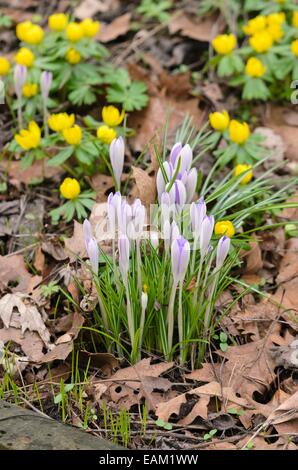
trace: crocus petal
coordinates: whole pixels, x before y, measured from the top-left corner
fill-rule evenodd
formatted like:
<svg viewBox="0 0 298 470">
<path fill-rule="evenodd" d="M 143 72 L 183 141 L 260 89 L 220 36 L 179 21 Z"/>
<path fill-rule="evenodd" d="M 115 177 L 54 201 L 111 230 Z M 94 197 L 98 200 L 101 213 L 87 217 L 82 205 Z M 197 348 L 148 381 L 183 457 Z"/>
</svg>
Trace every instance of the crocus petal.
<svg viewBox="0 0 298 470">
<path fill-rule="evenodd" d="M 206 255 L 208 248 L 212 235 L 214 227 L 214 217 L 212 216 L 205 216 L 202 222 L 200 237 L 200 248 L 201 256 L 203 257 Z"/>
<path fill-rule="evenodd" d="M 222 266 L 229 252 L 230 248 L 230 238 L 226 236 L 224 236 L 220 238 L 220 239 L 217 246 L 216 261 L 216 269 L 220 269 Z"/>
<path fill-rule="evenodd" d="M 88 250 L 88 244 L 92 237 L 93 237 L 92 228 L 90 223 L 86 218 L 83 223 L 83 234 L 86 247 L 87 252 Z"/>
<path fill-rule="evenodd" d="M 196 168 L 192 168 L 189 172 L 187 176 L 187 179 L 185 184 L 187 196 L 187 198 L 186 202 L 189 203 L 191 202 L 194 196 L 196 190 L 197 182 L 197 170 Z"/>
<path fill-rule="evenodd" d="M 181 161 L 179 172 L 182 173 L 186 170 L 190 170 L 192 163 L 193 157 L 193 153 L 191 148 L 189 144 L 186 144 L 182 149 L 180 153 Z"/>
<path fill-rule="evenodd" d="M 159 203 L 162 194 L 165 190 L 166 186 L 166 182 L 162 171 L 160 167 L 157 173 L 156 182 Z M 163 169 L 168 178 L 168 182 L 170 182 L 172 178 L 173 171 L 173 167 L 171 163 L 165 162 L 163 164 Z"/>
<path fill-rule="evenodd" d="M 201 198 L 198 202 L 194 203 L 191 204 L 190 209 L 191 224 L 192 228 L 193 236 L 194 239 L 198 240 L 200 235 L 202 223 L 203 220 L 206 215 L 206 205 L 204 201 L 204 198 Z"/>
<path fill-rule="evenodd" d="M 88 255 L 89 257 L 93 272 L 97 275 L 98 273 L 99 255 L 99 251 L 97 243 L 95 239 L 93 238 L 91 238 L 88 243 L 87 248 Z"/>
<path fill-rule="evenodd" d="M 125 235 L 121 235 L 119 238 L 118 242 L 119 258 L 119 266 L 122 277 L 124 281 L 125 282 L 126 282 L 129 268 L 129 263 L 130 245 L 128 237 Z"/>
<path fill-rule="evenodd" d="M 22 94 L 22 89 L 27 77 L 27 68 L 24 66 L 17 64 L 14 69 L 14 85 L 16 94 L 19 99 L 21 98 Z"/>
<path fill-rule="evenodd" d="M 52 81 L 53 76 L 51 72 L 47 71 L 43 71 L 41 75 L 40 84 L 41 93 L 44 101 L 45 101 L 48 99 L 49 93 L 51 87 Z"/>
<path fill-rule="evenodd" d="M 178 282 L 183 281 L 185 276 L 189 261 L 190 255 L 190 246 L 188 241 L 181 236 L 177 237 L 172 243 L 171 248 L 171 256 L 172 272 L 175 284 L 178 284 Z"/>
<path fill-rule="evenodd" d="M 118 188 L 120 187 L 120 183 L 122 172 L 123 172 L 124 162 L 125 147 L 123 138 L 120 136 L 112 141 L 110 145 L 110 149 L 109 151 L 111 164 L 112 166 L 115 179 Z"/>
<path fill-rule="evenodd" d="M 170 162 L 172 163 L 173 167 L 176 165 L 177 159 L 182 149 L 182 145 L 179 141 L 178 143 L 175 143 L 171 150 L 170 155 Z"/>
</svg>

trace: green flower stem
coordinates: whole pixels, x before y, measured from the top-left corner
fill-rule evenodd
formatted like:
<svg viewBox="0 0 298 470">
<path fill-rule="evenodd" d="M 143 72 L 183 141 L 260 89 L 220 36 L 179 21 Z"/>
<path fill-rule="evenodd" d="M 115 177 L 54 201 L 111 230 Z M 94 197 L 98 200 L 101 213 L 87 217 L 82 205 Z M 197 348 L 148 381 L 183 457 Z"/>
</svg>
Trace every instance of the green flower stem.
<svg viewBox="0 0 298 470">
<path fill-rule="evenodd" d="M 193 297 L 193 308 L 198 302 L 198 289 L 202 272 L 203 263 L 203 259 L 201 255 L 200 254 L 199 270 L 197 276 L 195 287 L 195 289 Z"/>
<path fill-rule="evenodd" d="M 134 320 L 133 317 L 130 299 L 129 289 L 128 280 L 127 278 L 123 280 L 126 294 L 127 306 L 127 311 L 128 329 L 132 347 L 133 347 L 135 340 Z"/>
<path fill-rule="evenodd" d="M 183 338 L 183 328 L 182 301 L 183 281 L 182 279 L 179 284 L 178 306 L 178 331 L 179 335 L 180 351 L 180 363 L 182 366 L 184 361 L 183 356 Z"/>
<path fill-rule="evenodd" d="M 141 265 L 142 261 L 141 259 L 140 242 L 141 242 L 139 238 L 137 238 L 136 241 L 136 245 L 137 263 L 137 282 L 139 294 L 140 296 L 142 293 L 142 280 Z"/>
<path fill-rule="evenodd" d="M 140 327 L 139 341 L 138 352 L 138 359 L 141 360 L 141 352 L 143 337 L 144 328 L 145 320 L 146 308 L 143 307 L 143 304 L 142 306 L 142 310 L 141 314 Z"/>
<path fill-rule="evenodd" d="M 177 287 L 177 283 L 174 282 L 171 289 L 170 297 L 169 301 L 167 317 L 168 333 L 168 359 L 170 359 L 173 341 L 174 325 L 174 305 Z"/>
</svg>

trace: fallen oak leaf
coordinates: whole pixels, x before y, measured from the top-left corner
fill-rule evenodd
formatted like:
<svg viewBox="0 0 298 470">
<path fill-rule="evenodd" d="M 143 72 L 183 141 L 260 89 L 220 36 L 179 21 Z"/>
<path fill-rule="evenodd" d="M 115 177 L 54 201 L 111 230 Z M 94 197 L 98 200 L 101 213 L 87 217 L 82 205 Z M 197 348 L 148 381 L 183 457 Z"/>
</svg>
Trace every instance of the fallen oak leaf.
<svg viewBox="0 0 298 470">
<path fill-rule="evenodd" d="M 109 24 L 101 24 L 101 27 L 97 37 L 98 40 L 104 43 L 106 43 L 114 40 L 121 36 L 125 35 L 130 30 L 131 26 L 131 13 L 126 13 L 118 17 Z"/>
</svg>

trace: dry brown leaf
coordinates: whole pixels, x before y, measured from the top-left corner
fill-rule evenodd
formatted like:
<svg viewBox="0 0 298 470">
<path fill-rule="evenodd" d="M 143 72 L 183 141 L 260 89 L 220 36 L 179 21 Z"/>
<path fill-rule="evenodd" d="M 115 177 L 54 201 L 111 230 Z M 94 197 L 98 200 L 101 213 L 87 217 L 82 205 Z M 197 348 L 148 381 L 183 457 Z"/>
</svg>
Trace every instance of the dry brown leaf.
<svg viewBox="0 0 298 470">
<path fill-rule="evenodd" d="M 156 186 L 155 177 L 149 176 L 147 172 L 137 167 L 132 167 L 132 177 L 135 181 L 136 186 L 135 190 L 136 191 L 132 190 L 134 197 L 139 198 L 148 210 L 151 204 L 154 204 L 156 197 Z"/>
<path fill-rule="evenodd" d="M 194 16 L 190 17 L 185 13 L 181 11 L 176 13 L 172 18 L 169 23 L 169 31 L 172 35 L 179 31 L 181 35 L 199 41 L 209 42 L 216 34 L 220 32 L 222 28 L 222 24 L 220 24 L 216 18 L 212 17 L 204 17 L 204 19 L 199 18 Z"/>
<path fill-rule="evenodd" d="M 286 146 L 286 156 L 289 160 L 297 162 L 298 160 L 298 156 L 297 152 L 298 144 L 297 121 L 297 117 L 293 118 L 293 108 L 286 108 L 283 106 L 278 106 L 271 104 L 267 106 L 267 110 L 265 124 L 282 137 L 283 140 Z M 291 122 L 291 125 L 288 124 Z"/>
<path fill-rule="evenodd" d="M 38 180 L 43 179 L 44 166 L 43 168 L 44 161 L 37 160 L 28 168 L 24 170 L 22 167 L 22 161 L 14 161 L 10 162 L 4 161 L 0 162 L 0 168 L 1 168 L 8 172 L 9 180 L 12 185 L 19 189 L 20 189 L 22 183 L 26 185 L 31 184 L 34 180 Z M 47 167 L 46 172 L 46 178 L 50 179 L 54 178 L 56 181 L 60 181 L 60 178 L 63 173 L 62 169 L 58 167 Z"/>
<path fill-rule="evenodd" d="M 20 357 L 19 360 L 26 362 L 38 362 L 43 355 L 44 342 L 41 338 L 38 333 L 30 331 L 26 331 L 24 334 L 20 331 L 22 330 L 12 327 L 0 329 L 0 340 L 5 344 L 13 342 L 19 345 L 26 357 Z"/>
<path fill-rule="evenodd" d="M 83 19 L 92 17 L 98 13 L 104 13 L 109 11 L 113 11 L 118 8 L 119 8 L 120 4 L 119 0 L 84 0 L 75 8 L 74 15 L 75 17 L 82 20 Z"/>
<path fill-rule="evenodd" d="M 263 267 L 262 254 L 258 241 L 254 241 L 250 242 L 251 250 L 247 252 L 243 252 L 242 255 L 244 259 L 245 256 L 246 262 L 245 274 L 254 274 L 256 273 Z"/>
<path fill-rule="evenodd" d="M 69 257 L 70 261 L 75 261 L 79 257 L 83 258 L 87 256 L 86 250 L 85 243 L 83 235 L 83 225 L 76 221 L 74 221 L 74 229 L 73 236 L 69 238 L 65 238 L 64 240 L 65 246 L 65 250 L 66 252 Z"/>
<path fill-rule="evenodd" d="M 8 255 L 4 256 L 0 256 L 0 269 L 1 275 L 0 284 L 1 290 L 17 283 L 17 286 L 11 288 L 12 292 L 29 293 L 33 290 L 33 288 L 39 284 L 43 279 L 39 276 L 33 276 L 27 271 L 23 256 L 21 255 Z"/>
<path fill-rule="evenodd" d="M 286 146 L 281 136 L 270 128 L 264 127 L 258 127 L 254 130 L 254 134 L 258 134 L 264 136 L 264 141 L 260 144 L 268 151 L 269 157 L 264 163 L 264 167 L 269 169 L 276 164 L 284 160 L 286 150 Z"/>
<path fill-rule="evenodd" d="M 104 43 L 112 41 L 116 39 L 120 36 L 125 35 L 129 31 L 131 26 L 130 22 L 131 18 L 131 13 L 126 13 L 123 15 L 118 17 L 109 24 L 101 24 L 101 26 L 97 39 Z"/>
<path fill-rule="evenodd" d="M 18 292 L 14 294 L 6 294 L 0 301 L 0 318 L 3 322 L 5 328 L 14 327 L 12 328 L 20 329 L 23 335 L 28 330 L 33 332 L 37 332 L 47 348 L 50 346 L 50 335 L 48 329 L 47 329 L 41 316 L 36 307 L 28 302 L 26 304 L 26 297 Z"/>
</svg>

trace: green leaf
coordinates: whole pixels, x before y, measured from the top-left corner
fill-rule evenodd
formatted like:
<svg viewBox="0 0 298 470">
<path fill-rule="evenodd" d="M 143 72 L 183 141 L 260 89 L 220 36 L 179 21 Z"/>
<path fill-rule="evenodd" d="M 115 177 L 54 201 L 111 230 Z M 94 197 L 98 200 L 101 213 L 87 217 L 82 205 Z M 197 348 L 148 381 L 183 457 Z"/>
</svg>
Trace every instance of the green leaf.
<svg viewBox="0 0 298 470">
<path fill-rule="evenodd" d="M 90 165 L 93 163 L 93 156 L 89 153 L 85 151 L 81 147 L 77 147 L 75 151 L 75 155 L 79 162 L 83 164 Z"/>
<path fill-rule="evenodd" d="M 57 166 L 61 165 L 69 158 L 70 158 L 73 153 L 74 149 L 74 147 L 73 146 L 69 146 L 64 148 L 59 152 L 59 153 L 49 160 L 48 159 L 47 165 L 50 166 Z"/>
<path fill-rule="evenodd" d="M 69 93 L 68 97 L 72 104 L 79 105 L 87 104 L 88 105 L 94 103 L 96 100 L 96 96 L 94 92 L 91 89 L 89 85 L 85 85 L 78 88 L 77 88 Z"/>
<path fill-rule="evenodd" d="M 34 159 L 34 156 L 32 152 L 28 152 L 22 159 L 21 164 L 21 168 L 25 170 L 25 169 L 29 168 L 32 164 Z"/>
<path fill-rule="evenodd" d="M 224 343 L 220 343 L 220 348 L 222 352 L 226 352 L 228 348 L 228 345 L 225 341 Z"/>
<path fill-rule="evenodd" d="M 220 332 L 220 341 L 223 343 L 227 342 L 228 337 L 227 337 L 226 333 L 222 332 Z"/>
<path fill-rule="evenodd" d="M 107 92 L 107 101 L 115 103 L 121 103 L 124 109 L 127 111 L 139 110 L 146 106 L 148 101 L 147 88 L 144 82 L 136 81 L 131 83 L 128 87 L 124 88 L 121 84 L 117 84 L 108 87 Z"/>
</svg>

